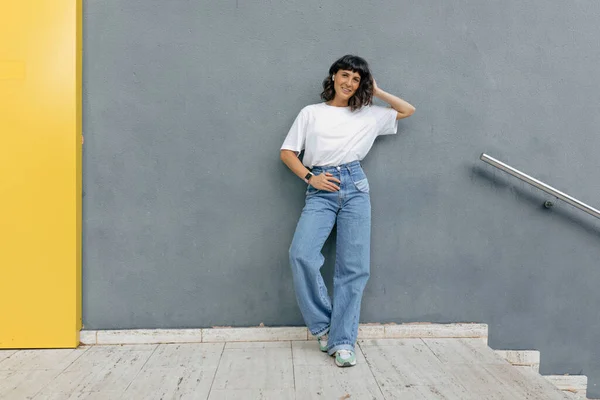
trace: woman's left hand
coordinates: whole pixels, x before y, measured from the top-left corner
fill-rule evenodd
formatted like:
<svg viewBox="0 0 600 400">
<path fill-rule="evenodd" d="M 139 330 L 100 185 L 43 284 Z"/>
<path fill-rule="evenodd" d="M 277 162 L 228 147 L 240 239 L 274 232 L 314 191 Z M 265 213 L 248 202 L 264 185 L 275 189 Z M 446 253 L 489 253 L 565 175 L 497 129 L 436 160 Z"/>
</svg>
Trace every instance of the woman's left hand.
<svg viewBox="0 0 600 400">
<path fill-rule="evenodd" d="M 373 94 L 374 96 L 378 94 L 380 89 L 379 88 L 376 83 L 375 79 L 373 78 L 372 77 L 373 89 Z"/>
<path fill-rule="evenodd" d="M 396 121 L 397 120 L 408 117 L 413 114 L 415 110 L 414 106 L 396 96 L 390 94 L 386 92 L 378 87 L 374 78 L 372 76 L 373 90 L 373 96 L 378 98 L 388 103 L 393 109 L 397 111 Z"/>
</svg>

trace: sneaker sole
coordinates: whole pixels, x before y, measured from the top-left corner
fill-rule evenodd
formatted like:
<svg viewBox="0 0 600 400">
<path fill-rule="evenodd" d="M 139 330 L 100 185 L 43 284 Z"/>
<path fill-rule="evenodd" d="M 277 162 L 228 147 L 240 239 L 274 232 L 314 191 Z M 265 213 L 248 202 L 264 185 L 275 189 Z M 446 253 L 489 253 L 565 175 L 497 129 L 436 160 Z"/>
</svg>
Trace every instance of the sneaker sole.
<svg viewBox="0 0 600 400">
<path fill-rule="evenodd" d="M 337 359 L 337 357 L 335 361 L 335 362 L 338 367 L 348 367 L 355 366 L 356 364 L 356 360 L 352 361 L 353 362 L 347 361 L 343 363 L 339 363 Z"/>
</svg>

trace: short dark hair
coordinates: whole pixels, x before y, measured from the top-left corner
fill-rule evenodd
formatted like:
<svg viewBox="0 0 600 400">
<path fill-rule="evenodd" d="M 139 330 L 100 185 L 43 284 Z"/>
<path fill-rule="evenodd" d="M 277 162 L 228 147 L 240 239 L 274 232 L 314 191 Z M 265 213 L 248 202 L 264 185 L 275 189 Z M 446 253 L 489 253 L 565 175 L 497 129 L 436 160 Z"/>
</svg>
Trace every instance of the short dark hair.
<svg viewBox="0 0 600 400">
<path fill-rule="evenodd" d="M 372 76 L 367 62 L 363 58 L 352 55 L 345 55 L 333 63 L 330 68 L 328 76 L 323 81 L 323 91 L 320 97 L 325 101 L 330 101 L 334 99 L 335 95 L 334 84 L 331 77 L 340 70 L 349 70 L 358 73 L 361 78 L 359 86 L 354 95 L 350 98 L 348 103 L 352 111 L 371 104 L 373 99 L 373 87 Z"/>
</svg>

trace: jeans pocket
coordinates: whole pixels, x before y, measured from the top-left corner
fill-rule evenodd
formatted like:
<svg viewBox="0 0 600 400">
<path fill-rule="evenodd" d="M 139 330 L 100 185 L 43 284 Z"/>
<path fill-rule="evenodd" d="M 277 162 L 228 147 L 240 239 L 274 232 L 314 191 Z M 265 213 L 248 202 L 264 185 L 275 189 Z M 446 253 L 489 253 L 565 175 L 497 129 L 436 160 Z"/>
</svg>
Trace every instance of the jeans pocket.
<svg viewBox="0 0 600 400">
<path fill-rule="evenodd" d="M 369 193 L 370 187 L 369 189 L 369 184 L 367 178 L 365 178 L 354 182 L 354 184 L 359 191 L 365 193 Z"/>
<path fill-rule="evenodd" d="M 315 194 L 319 192 L 320 190 L 315 188 L 315 187 L 309 184 L 306 191 L 305 195 L 307 196 Z"/>
</svg>

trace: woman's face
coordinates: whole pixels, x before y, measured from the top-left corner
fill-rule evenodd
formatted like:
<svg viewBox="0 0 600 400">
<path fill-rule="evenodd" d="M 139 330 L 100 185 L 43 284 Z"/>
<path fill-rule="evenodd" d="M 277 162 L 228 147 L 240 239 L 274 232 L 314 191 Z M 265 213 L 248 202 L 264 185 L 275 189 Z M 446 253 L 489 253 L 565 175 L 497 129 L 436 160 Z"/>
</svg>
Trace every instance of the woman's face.
<svg viewBox="0 0 600 400">
<path fill-rule="evenodd" d="M 359 73 L 348 70 L 338 70 L 334 77 L 333 83 L 336 96 L 343 100 L 347 100 L 351 98 L 355 93 L 359 87 L 361 78 Z"/>
</svg>

